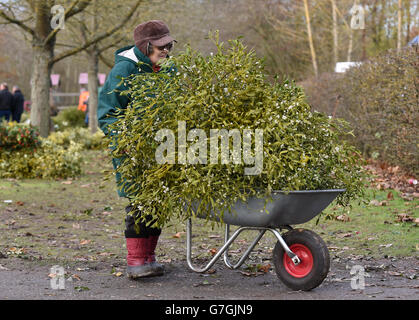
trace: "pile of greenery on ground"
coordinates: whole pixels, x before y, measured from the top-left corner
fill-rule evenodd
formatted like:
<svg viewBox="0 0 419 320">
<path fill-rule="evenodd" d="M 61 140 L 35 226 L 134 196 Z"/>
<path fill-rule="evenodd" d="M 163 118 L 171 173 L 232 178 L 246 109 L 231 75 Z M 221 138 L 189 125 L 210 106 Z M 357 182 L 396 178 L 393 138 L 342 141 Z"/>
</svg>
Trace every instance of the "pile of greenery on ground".
<svg viewBox="0 0 419 320">
<path fill-rule="evenodd" d="M 337 198 L 338 204 L 347 205 L 350 200 L 363 195 L 363 179 L 362 160 L 358 151 L 340 138 L 350 133 L 346 121 L 332 119 L 321 113 L 311 111 L 302 89 L 290 81 L 267 83 L 263 61 L 257 58 L 253 51 L 249 52 L 240 40 L 231 40 L 229 49 L 219 42 L 217 33 L 212 37 L 218 52 L 206 57 L 188 47 L 178 57 L 167 59 L 162 66 L 162 72 L 136 75 L 123 80 L 129 85 L 129 90 L 122 92 L 132 97 L 132 102 L 126 110 L 120 112 L 117 121 L 111 125 L 113 156 L 121 161 L 116 171 L 122 175 L 121 186 L 135 204 L 146 214 L 152 215 L 156 220 L 155 225 L 162 226 L 174 217 L 185 219 L 194 214 L 188 205 L 199 198 L 200 204 L 197 213 L 207 215 L 211 209 L 222 219 L 224 210 L 230 210 L 237 200 L 253 196 L 270 198 L 273 190 L 312 190 L 344 188 L 348 190 Z M 216 162 L 208 161 L 210 153 L 208 148 L 214 140 L 210 136 L 210 129 L 224 129 L 239 132 L 239 140 L 243 142 L 243 160 L 241 150 L 232 149 L 232 142 L 227 134 L 227 147 L 232 152 L 220 157 L 220 148 L 215 155 Z M 259 164 L 261 159 L 264 164 L 251 174 L 246 174 L 246 170 Z M 158 155 L 168 161 L 162 164 L 155 160 Z M 180 121 L 184 121 L 186 128 L 184 132 Z M 262 130 L 263 142 L 259 137 Z"/>
<path fill-rule="evenodd" d="M 365 156 L 381 160 L 395 166 L 400 166 L 415 176 L 419 175 L 418 149 L 419 123 L 419 85 L 418 81 L 419 67 L 419 52 L 413 48 L 406 47 L 399 54 L 395 49 L 380 55 L 350 69 L 344 75 L 324 75 L 316 81 L 306 81 L 304 85 L 308 92 L 310 102 L 315 109 L 344 118 L 349 121 L 354 129 L 355 136 L 352 140 L 363 152 Z"/>
<path fill-rule="evenodd" d="M 4 122 L 0 122 L 0 152 L 13 151 L 24 150 L 35 151 L 39 147 L 41 143 L 38 131 L 32 127 L 11 122 L 9 123 Z"/>
<path fill-rule="evenodd" d="M 73 141 L 81 145 L 82 145 L 83 149 L 89 150 L 96 149 L 106 149 L 106 143 L 103 132 L 99 130 L 96 133 L 92 134 L 88 128 L 83 128 L 77 127 L 75 128 L 68 128 L 62 131 L 53 132 L 48 136 L 48 140 L 49 140 L 55 144 L 63 147 L 68 148 Z"/>
<path fill-rule="evenodd" d="M 18 124 L 14 122 L 4 122 L 0 124 L 0 178 L 64 178 L 76 176 L 81 173 L 81 158 L 80 151 L 83 147 L 75 142 L 71 142 L 66 146 L 60 146 L 49 140 L 40 138 L 39 133 L 36 129 L 24 124 Z"/>
<path fill-rule="evenodd" d="M 69 128 L 84 127 L 85 125 L 85 113 L 82 111 L 77 109 L 77 107 L 69 107 L 65 109 L 60 111 L 57 116 L 53 117 L 52 118 L 55 127 L 57 131 L 65 130 L 65 129 Z"/>
</svg>

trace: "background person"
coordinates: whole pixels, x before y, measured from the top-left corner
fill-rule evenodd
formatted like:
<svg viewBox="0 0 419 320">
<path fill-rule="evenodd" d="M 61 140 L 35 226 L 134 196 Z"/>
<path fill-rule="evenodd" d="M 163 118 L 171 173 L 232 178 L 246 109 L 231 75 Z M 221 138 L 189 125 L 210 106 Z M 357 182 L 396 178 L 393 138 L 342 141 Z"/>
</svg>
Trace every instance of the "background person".
<svg viewBox="0 0 419 320">
<path fill-rule="evenodd" d="M 18 86 L 13 86 L 13 91 L 12 89 L 13 95 L 13 100 L 12 117 L 13 121 L 15 121 L 19 123 L 21 119 L 21 116 L 24 110 L 24 97 L 21 91 Z"/>
<path fill-rule="evenodd" d="M 85 102 L 89 97 L 89 90 L 88 92 L 85 88 L 81 88 L 80 90 L 79 101 L 78 107 L 77 109 L 82 111 L 85 112 L 86 112 L 86 107 Z"/>
<path fill-rule="evenodd" d="M 85 118 L 84 123 L 85 121 L 85 126 L 88 127 L 89 123 L 89 98 L 88 96 L 87 100 L 84 101 L 85 107 Z"/>
<path fill-rule="evenodd" d="M 0 122 L 3 118 L 7 121 L 9 121 L 12 113 L 13 103 L 13 95 L 9 92 L 7 83 L 1 83 L 0 86 Z"/>
<path fill-rule="evenodd" d="M 53 132 L 55 131 L 55 127 L 54 122 L 52 117 L 53 117 L 57 116 L 59 111 L 57 105 L 56 107 L 55 100 L 53 94 L 53 90 L 54 89 L 50 88 L 49 103 L 49 115 L 50 113 L 49 122 L 49 132 Z"/>
</svg>

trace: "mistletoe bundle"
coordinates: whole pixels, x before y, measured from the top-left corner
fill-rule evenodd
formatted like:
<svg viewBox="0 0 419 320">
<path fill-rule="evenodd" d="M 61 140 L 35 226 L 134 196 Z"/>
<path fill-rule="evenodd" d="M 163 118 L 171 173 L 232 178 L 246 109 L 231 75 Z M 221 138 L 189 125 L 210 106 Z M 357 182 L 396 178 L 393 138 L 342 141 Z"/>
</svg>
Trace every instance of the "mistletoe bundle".
<svg viewBox="0 0 419 320">
<path fill-rule="evenodd" d="M 330 118 L 323 114 L 311 111 L 302 89 L 290 81 L 269 83 L 265 77 L 263 60 L 257 58 L 253 51 L 247 51 L 241 40 L 229 40 L 229 48 L 219 42 L 217 33 L 211 37 L 218 50 L 206 58 L 186 45 L 185 51 L 174 58 L 166 59 L 159 73 L 140 74 L 124 79 L 129 89 L 121 93 L 130 96 L 131 102 L 127 109 L 119 112 L 117 121 L 110 126 L 113 133 L 110 140 L 114 157 L 121 161 L 116 171 L 123 179 L 120 187 L 143 212 L 153 216 L 156 226 L 162 226 L 172 218 L 184 219 L 196 214 L 189 208 L 192 202 L 199 200 L 198 214 L 208 214 L 211 210 L 222 219 L 223 212 L 230 210 L 237 200 L 253 196 L 269 199 L 273 190 L 312 190 L 346 188 L 346 192 L 337 197 L 338 204 L 348 205 L 350 200 L 363 195 L 363 172 L 360 154 L 342 139 L 347 134 L 351 134 L 345 121 Z"/>
</svg>

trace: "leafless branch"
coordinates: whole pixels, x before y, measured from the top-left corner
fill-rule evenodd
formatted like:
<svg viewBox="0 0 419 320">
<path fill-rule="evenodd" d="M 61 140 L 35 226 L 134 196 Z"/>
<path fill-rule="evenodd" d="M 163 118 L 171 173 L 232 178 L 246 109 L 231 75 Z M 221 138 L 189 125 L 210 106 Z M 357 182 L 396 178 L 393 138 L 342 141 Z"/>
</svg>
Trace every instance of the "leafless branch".
<svg viewBox="0 0 419 320">
<path fill-rule="evenodd" d="M 84 1 L 80 2 L 80 0 L 75 0 L 77 1 L 73 1 L 71 5 L 65 10 L 64 15 L 64 21 L 69 19 L 72 16 L 84 10 L 90 3 L 90 1 Z M 44 46 L 45 45 L 55 37 L 56 35 L 60 30 L 60 28 L 55 28 L 55 29 L 51 31 L 49 35 L 45 38 L 44 42 Z M 79 3 L 80 3 L 79 7 L 76 7 Z"/>
<path fill-rule="evenodd" d="M 18 26 L 25 31 L 34 36 L 34 30 L 29 27 L 22 21 L 9 16 L 2 10 L 0 10 L 0 17 L 1 17 L 7 21 L 8 21 L 8 23 L 14 24 Z"/>
<path fill-rule="evenodd" d="M 86 49 L 90 46 L 97 43 L 102 40 L 112 35 L 119 29 L 125 25 L 127 21 L 131 18 L 143 0 L 138 0 L 134 6 L 131 9 L 128 14 L 119 24 L 112 28 L 107 31 L 100 33 L 95 37 L 89 41 L 75 49 L 69 50 L 60 54 L 56 56 L 50 60 L 50 66 L 57 62 L 67 57 L 78 53 Z"/>
</svg>

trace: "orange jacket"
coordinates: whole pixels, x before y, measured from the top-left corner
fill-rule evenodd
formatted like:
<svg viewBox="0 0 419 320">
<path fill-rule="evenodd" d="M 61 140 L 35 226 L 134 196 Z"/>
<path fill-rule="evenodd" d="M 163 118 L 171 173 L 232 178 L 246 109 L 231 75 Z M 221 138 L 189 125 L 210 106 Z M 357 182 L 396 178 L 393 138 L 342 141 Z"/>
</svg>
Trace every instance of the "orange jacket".
<svg viewBox="0 0 419 320">
<path fill-rule="evenodd" d="M 85 112 L 86 110 L 86 105 L 84 103 L 89 97 L 89 91 L 85 91 L 81 93 L 79 97 L 79 102 L 78 107 L 77 109 L 82 111 Z"/>
</svg>

